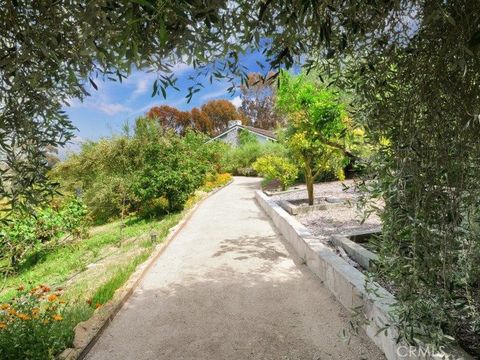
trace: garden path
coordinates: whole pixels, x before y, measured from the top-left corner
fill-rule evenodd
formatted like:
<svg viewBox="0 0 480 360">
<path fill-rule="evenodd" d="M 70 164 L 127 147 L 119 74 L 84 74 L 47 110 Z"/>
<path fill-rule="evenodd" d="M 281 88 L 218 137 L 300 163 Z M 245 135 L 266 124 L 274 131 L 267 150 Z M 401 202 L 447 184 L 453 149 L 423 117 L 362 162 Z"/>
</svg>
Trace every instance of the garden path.
<svg viewBox="0 0 480 360">
<path fill-rule="evenodd" d="M 363 334 L 351 336 L 349 343 L 339 335 L 349 327 L 347 313 L 322 284 L 297 257 L 255 202 L 254 190 L 259 188 L 260 179 L 236 177 L 233 183 L 204 201 L 158 260 L 87 356 L 89 360 L 124 359 L 193 359 L 197 360 L 236 359 L 382 359 L 381 351 Z"/>
</svg>

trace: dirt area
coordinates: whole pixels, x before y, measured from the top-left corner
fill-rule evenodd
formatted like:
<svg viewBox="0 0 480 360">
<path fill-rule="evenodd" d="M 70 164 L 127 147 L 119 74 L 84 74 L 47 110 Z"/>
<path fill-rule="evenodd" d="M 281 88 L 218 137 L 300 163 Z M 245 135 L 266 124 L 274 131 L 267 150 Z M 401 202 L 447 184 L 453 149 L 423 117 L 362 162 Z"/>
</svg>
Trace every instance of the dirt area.
<svg viewBox="0 0 480 360">
<path fill-rule="evenodd" d="M 339 181 L 315 184 L 314 193 L 316 198 L 342 199 L 343 203 L 330 204 L 326 210 L 317 210 L 307 213 L 297 215 L 295 218 L 309 229 L 311 233 L 327 242 L 330 237 L 335 234 L 346 234 L 358 230 L 369 230 L 377 228 L 381 225 L 380 218 L 372 213 L 362 224 L 362 212 L 357 205 L 359 194 L 355 189 L 353 180 L 348 180 L 341 182 Z M 271 196 L 275 200 L 291 200 L 298 205 L 302 199 L 307 199 L 307 193 L 305 188 L 297 191 Z"/>
</svg>

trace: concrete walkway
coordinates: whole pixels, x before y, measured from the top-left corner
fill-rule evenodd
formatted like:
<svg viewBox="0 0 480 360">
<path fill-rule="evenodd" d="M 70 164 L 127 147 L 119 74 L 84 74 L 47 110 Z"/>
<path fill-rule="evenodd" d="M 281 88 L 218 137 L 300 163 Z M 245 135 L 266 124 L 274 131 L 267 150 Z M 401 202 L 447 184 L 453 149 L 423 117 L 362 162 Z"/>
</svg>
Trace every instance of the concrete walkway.
<svg viewBox="0 0 480 360">
<path fill-rule="evenodd" d="M 230 185 L 205 201 L 163 254 L 107 329 L 86 358 L 92 360 L 119 359 L 169 359 L 215 360 L 220 359 L 306 359 L 310 360 L 325 359 L 382 359 L 381 351 L 363 334 L 351 337 L 348 343 L 340 337 L 342 330 L 349 328 L 347 313 L 322 284 L 294 254 L 255 202 L 253 196 L 260 183 L 259 179 L 239 177 Z"/>
</svg>

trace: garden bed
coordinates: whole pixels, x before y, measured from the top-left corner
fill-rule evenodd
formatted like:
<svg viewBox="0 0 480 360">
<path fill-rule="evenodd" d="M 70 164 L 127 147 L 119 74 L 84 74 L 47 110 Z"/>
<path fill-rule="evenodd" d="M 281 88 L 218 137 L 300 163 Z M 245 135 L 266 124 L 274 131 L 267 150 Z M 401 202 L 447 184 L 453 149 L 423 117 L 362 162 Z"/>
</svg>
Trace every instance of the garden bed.
<svg viewBox="0 0 480 360">
<path fill-rule="evenodd" d="M 332 235 L 339 235 L 352 233 L 360 231 L 368 231 L 377 230 L 382 225 L 379 217 L 373 214 L 363 222 L 361 213 L 357 207 L 357 202 L 360 195 L 354 188 L 354 180 L 346 180 L 315 184 L 314 193 L 318 203 L 309 209 L 302 212 L 302 205 L 307 204 L 307 192 L 305 188 L 300 190 L 271 196 L 272 199 L 285 209 L 287 203 L 296 210 L 292 211 L 285 210 L 291 214 L 315 236 L 320 239 L 326 244 L 329 244 L 329 240 Z"/>
<path fill-rule="evenodd" d="M 344 235 L 333 235 L 331 239 L 332 244 L 336 246 L 338 250 L 342 252 L 352 260 L 356 262 L 363 270 L 369 270 L 372 264 L 377 258 L 377 256 L 374 251 L 373 246 L 369 245 L 369 239 L 378 234 L 380 229 L 374 229 L 372 232 L 371 230 L 365 231 L 358 231 Z"/>
</svg>

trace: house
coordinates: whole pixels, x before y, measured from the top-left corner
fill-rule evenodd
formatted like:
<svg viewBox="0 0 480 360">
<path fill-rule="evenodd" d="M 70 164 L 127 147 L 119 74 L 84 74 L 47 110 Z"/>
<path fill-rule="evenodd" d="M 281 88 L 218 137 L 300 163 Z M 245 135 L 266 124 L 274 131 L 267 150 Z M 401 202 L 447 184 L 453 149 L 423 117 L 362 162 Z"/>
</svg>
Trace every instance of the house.
<svg viewBox="0 0 480 360">
<path fill-rule="evenodd" d="M 211 139 L 209 141 L 219 140 L 228 143 L 233 146 L 239 146 L 239 134 L 244 131 L 246 131 L 255 136 L 258 142 L 263 143 L 270 141 L 274 142 L 277 141 L 276 136 L 272 131 L 243 125 L 240 120 L 234 120 L 228 122 L 228 127 L 225 131 Z"/>
</svg>

